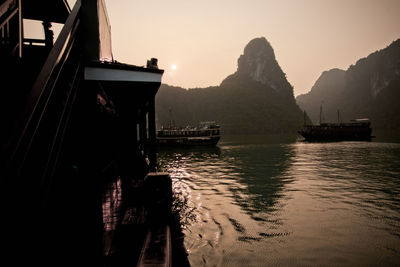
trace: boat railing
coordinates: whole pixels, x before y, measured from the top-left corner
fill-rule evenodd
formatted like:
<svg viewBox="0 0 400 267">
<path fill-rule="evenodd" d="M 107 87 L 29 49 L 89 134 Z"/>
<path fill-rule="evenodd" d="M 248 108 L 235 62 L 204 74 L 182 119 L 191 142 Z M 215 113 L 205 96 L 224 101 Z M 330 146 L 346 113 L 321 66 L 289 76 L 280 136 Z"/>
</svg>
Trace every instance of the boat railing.
<svg viewBox="0 0 400 267">
<path fill-rule="evenodd" d="M 37 170 L 36 176 L 42 176 L 42 181 L 53 175 L 55 169 L 64 134 L 75 97 L 81 75 L 81 63 L 79 46 L 77 46 L 79 36 L 80 15 L 81 1 L 78 0 L 66 21 L 35 82 L 30 92 L 28 100 L 25 109 L 20 118 L 22 128 L 19 135 L 16 135 L 16 144 L 12 153 L 10 165 L 15 169 L 17 173 L 30 173 L 30 168 Z M 46 142 L 47 146 L 41 145 L 41 142 Z M 40 164 L 35 163 L 40 159 Z"/>
<path fill-rule="evenodd" d="M 0 4 L 0 45 L 2 46 L 2 50 L 6 48 L 7 52 L 6 53 L 10 55 L 18 54 L 18 56 L 21 56 L 21 51 L 22 51 L 20 39 L 22 35 L 22 28 L 16 23 L 21 15 L 21 9 L 20 4 L 15 1 L 11 0 L 1 1 L 4 2 Z M 17 26 L 17 31 L 14 30 Z"/>
<path fill-rule="evenodd" d="M 173 136 L 182 137 L 201 136 L 208 136 L 219 135 L 219 129 L 172 129 L 174 130 L 168 129 L 163 129 L 158 131 L 157 132 L 159 137 L 164 137 Z"/>
</svg>

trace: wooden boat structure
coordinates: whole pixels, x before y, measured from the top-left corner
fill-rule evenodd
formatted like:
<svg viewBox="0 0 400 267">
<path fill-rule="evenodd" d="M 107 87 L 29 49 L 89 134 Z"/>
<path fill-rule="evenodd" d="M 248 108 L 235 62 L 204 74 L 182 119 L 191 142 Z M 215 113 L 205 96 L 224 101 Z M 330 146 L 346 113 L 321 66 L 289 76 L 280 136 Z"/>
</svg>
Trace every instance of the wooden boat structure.
<svg viewBox="0 0 400 267">
<path fill-rule="evenodd" d="M 176 127 L 163 127 L 157 131 L 157 135 L 156 140 L 158 146 L 216 146 L 220 138 L 220 126 L 213 121 L 211 122 L 201 122 L 198 126 Z"/>
<path fill-rule="evenodd" d="M 172 190 L 170 175 L 157 172 L 155 108 L 155 97 L 161 84 L 163 70 L 157 67 L 157 59 L 151 57 L 146 67 L 116 62 L 113 57 L 111 46 L 111 28 L 104 0 L 76 0 L 72 9 L 66 0 L 1 0 L 0 5 L 0 64 L 2 97 L 7 100 L 1 105 L 2 130 L 0 141 L 2 178 L 4 191 L 3 197 L 13 201 L 3 201 L 1 208 L 8 217 L 5 227 L 9 234 L 5 235 L 6 254 L 15 266 L 23 259 L 29 258 L 30 264 L 56 265 L 54 259 L 60 259 L 66 266 L 89 261 L 91 265 L 118 266 L 124 263 L 139 266 L 171 266 L 172 260 L 176 266 L 187 266 L 186 251 L 176 245 L 181 240 L 174 237 L 179 230 L 170 213 Z M 29 37 L 25 23 L 42 23 L 44 34 L 34 39 Z M 51 30 L 53 22 L 62 27 L 58 35 Z"/>
<path fill-rule="evenodd" d="M 319 125 L 308 125 L 305 123 L 302 129 L 298 133 L 303 136 L 305 140 L 310 141 L 357 141 L 370 140 L 374 137 L 370 134 L 372 133 L 371 123 L 368 118 L 357 119 L 353 119 L 349 122 L 340 122 L 340 114 L 338 109 L 338 123 L 325 123 L 321 122 L 322 106 L 320 112 L 320 121 Z"/>
</svg>

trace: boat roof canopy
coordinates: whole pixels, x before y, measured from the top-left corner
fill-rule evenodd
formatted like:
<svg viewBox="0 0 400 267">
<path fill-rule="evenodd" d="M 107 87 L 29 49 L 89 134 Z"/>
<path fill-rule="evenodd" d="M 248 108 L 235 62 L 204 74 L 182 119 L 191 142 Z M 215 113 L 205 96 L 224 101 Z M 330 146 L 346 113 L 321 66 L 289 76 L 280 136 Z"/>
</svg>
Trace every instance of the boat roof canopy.
<svg viewBox="0 0 400 267">
<path fill-rule="evenodd" d="M 36 0 L 34 1 L 30 0 L 22 1 L 22 10 L 24 19 L 30 19 L 35 20 L 52 22 L 64 24 L 71 11 L 69 4 L 66 0 Z"/>
</svg>

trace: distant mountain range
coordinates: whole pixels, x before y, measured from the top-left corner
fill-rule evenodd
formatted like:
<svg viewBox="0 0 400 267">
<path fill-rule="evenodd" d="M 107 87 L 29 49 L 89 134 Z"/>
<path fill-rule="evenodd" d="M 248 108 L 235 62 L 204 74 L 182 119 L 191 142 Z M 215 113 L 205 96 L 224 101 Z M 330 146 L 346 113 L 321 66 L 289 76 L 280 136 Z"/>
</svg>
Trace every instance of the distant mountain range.
<svg viewBox="0 0 400 267">
<path fill-rule="evenodd" d="M 355 65 L 351 65 L 347 70 L 334 69 L 323 72 L 309 92 L 307 94 L 299 95 L 296 100 L 301 109 L 305 110 L 314 123 L 319 123 L 320 117 L 320 108 L 322 104 L 322 120 L 326 122 L 334 122 L 338 121 L 337 110 L 340 110 L 340 118 L 343 122 L 355 118 L 371 118 L 372 128 L 393 129 L 400 129 L 400 38 L 387 47 L 357 61 Z"/>
<path fill-rule="evenodd" d="M 215 121 L 220 124 L 223 132 L 234 134 L 261 133 L 295 133 L 303 123 L 303 113 L 297 105 L 293 93 L 293 88 L 287 80 L 275 57 L 273 49 L 264 37 L 251 40 L 246 46 L 243 54 L 239 57 L 237 71 L 223 80 L 219 86 L 205 88 L 187 89 L 162 84 L 156 96 L 156 118 L 158 127 L 172 124 L 178 126 L 195 125 L 202 121 Z"/>
</svg>

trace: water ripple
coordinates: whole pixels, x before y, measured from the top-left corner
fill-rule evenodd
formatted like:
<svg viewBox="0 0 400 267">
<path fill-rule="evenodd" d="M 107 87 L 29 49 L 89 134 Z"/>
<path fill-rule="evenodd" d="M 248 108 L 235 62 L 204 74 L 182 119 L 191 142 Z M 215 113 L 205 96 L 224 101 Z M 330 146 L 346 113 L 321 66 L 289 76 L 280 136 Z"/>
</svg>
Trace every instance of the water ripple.
<svg viewBox="0 0 400 267">
<path fill-rule="evenodd" d="M 173 180 L 174 208 L 179 215 L 186 234 L 185 242 L 192 265 L 224 265 L 245 260 L 247 265 L 272 264 L 285 265 L 290 262 L 300 265 L 328 265 L 340 259 L 340 265 L 400 265 L 400 144 L 362 142 L 306 143 L 301 142 L 275 143 L 257 137 L 255 143 L 238 141 L 234 139 L 224 141 L 215 149 L 173 150 L 160 152 L 158 156 L 161 168 L 169 172 Z"/>
</svg>

